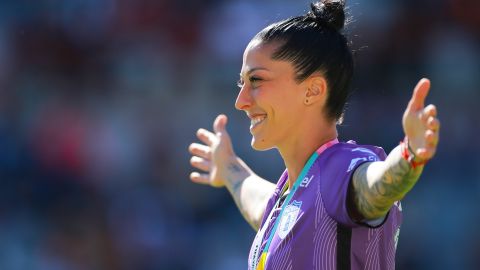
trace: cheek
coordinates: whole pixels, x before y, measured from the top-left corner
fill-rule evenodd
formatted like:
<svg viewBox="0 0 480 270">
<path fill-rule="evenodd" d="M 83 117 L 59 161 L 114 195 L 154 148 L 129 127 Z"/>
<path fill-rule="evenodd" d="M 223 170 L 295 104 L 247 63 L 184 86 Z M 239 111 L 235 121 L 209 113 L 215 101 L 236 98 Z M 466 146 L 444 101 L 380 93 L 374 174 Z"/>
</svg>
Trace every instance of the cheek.
<svg viewBox="0 0 480 270">
<path fill-rule="evenodd" d="M 282 126 L 289 127 L 293 124 L 298 120 L 298 115 L 301 113 L 298 106 L 295 96 L 289 95 L 280 95 L 272 99 L 269 105 L 268 111 L 271 115 L 273 124 Z"/>
<path fill-rule="evenodd" d="M 275 122 L 282 121 L 280 122 L 290 121 L 298 115 L 298 110 L 300 105 L 303 105 L 303 101 L 301 98 L 301 90 L 299 86 L 293 82 L 288 80 L 281 80 L 283 81 L 270 82 L 262 87 L 262 86 L 252 93 L 252 95 L 257 105 L 271 116 Z"/>
</svg>

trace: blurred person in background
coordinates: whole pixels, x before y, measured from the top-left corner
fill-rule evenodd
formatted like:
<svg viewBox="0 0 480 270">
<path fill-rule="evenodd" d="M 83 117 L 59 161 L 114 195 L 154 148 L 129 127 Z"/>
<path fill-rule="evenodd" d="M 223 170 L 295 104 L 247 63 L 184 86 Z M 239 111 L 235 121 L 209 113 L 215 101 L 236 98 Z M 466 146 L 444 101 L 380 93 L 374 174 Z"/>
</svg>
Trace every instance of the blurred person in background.
<svg viewBox="0 0 480 270">
<path fill-rule="evenodd" d="M 226 126 L 228 117 L 219 114 L 214 123 L 214 132 L 198 129 L 197 136 L 204 144 L 192 143 L 189 148 L 192 155 L 191 165 L 207 173 L 192 172 L 190 178 L 195 182 L 228 189 L 245 219 L 257 232 L 250 251 L 247 269 L 394 269 L 396 248 L 402 220 L 400 200 L 410 191 L 418 180 L 427 161 L 435 155 L 438 142 L 440 125 L 434 105 L 423 105 L 431 85 L 427 78 L 419 81 L 403 115 L 402 123 L 405 139 L 387 156 L 381 147 L 357 144 L 353 141 L 339 143 L 336 125 L 342 121 L 353 73 L 353 56 L 346 37 L 342 32 L 345 22 L 345 1 L 323 0 L 312 5 L 308 13 L 272 24 L 261 31 L 250 41 L 244 53 L 239 85 L 240 89 L 235 106 L 239 110 L 243 110 L 251 120 L 252 147 L 256 150 L 278 149 L 286 168 L 276 185 L 256 175 L 235 153 Z"/>
</svg>

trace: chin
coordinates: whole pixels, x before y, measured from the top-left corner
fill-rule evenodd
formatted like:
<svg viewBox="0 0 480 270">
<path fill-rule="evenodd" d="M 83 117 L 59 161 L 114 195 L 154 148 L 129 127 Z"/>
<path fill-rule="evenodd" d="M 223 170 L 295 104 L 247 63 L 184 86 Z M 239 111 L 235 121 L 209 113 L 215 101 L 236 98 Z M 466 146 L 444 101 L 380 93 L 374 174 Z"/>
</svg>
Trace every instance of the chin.
<svg viewBox="0 0 480 270">
<path fill-rule="evenodd" d="M 256 139 L 254 135 L 254 137 L 252 137 L 251 145 L 254 150 L 260 151 L 264 151 L 269 150 L 273 148 L 274 148 L 274 146 L 269 144 L 264 140 L 257 138 Z"/>
</svg>

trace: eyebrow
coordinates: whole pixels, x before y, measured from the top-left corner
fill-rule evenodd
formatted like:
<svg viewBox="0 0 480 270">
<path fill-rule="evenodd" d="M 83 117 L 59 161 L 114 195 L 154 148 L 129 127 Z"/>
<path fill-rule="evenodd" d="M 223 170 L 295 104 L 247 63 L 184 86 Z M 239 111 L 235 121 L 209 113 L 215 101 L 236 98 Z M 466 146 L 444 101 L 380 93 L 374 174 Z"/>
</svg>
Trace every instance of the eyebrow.
<svg viewBox="0 0 480 270">
<path fill-rule="evenodd" d="M 269 71 L 268 69 L 260 67 L 256 67 L 249 69 L 246 73 L 246 75 L 248 75 L 253 72 L 258 70 L 262 70 Z M 240 76 L 242 76 L 242 73 L 239 73 Z"/>
</svg>

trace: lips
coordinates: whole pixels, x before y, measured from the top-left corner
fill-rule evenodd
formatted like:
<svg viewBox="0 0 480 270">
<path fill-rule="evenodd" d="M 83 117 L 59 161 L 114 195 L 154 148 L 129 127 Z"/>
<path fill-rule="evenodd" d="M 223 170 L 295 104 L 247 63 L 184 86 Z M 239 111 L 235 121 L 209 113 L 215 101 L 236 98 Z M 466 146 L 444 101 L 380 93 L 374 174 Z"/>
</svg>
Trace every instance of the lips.
<svg viewBox="0 0 480 270">
<path fill-rule="evenodd" d="M 257 126 L 264 121 L 267 117 L 267 115 L 265 114 L 256 114 L 254 115 L 249 115 L 249 117 L 251 120 L 250 130 L 251 130 Z"/>
</svg>

